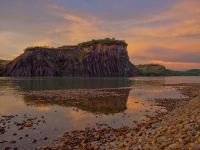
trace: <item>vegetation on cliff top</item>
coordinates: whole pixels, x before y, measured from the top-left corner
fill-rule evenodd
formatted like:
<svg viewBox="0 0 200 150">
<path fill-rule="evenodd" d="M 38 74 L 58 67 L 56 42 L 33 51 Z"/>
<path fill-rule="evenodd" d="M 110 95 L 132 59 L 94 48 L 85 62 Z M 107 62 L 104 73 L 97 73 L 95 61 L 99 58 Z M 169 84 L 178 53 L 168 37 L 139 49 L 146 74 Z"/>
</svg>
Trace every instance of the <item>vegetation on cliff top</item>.
<svg viewBox="0 0 200 150">
<path fill-rule="evenodd" d="M 103 39 L 95 40 L 94 39 L 90 41 L 77 44 L 82 47 L 86 47 L 93 46 L 98 44 L 107 45 L 120 45 L 127 46 L 127 43 L 123 40 L 117 40 L 114 38 L 110 39 L 112 38 L 107 38 Z"/>
<path fill-rule="evenodd" d="M 98 44 L 105 45 L 120 45 L 127 46 L 127 43 L 123 40 L 117 40 L 114 38 L 104 38 L 106 39 L 102 39 L 94 40 L 94 39 L 90 41 L 79 43 L 78 45 L 72 46 L 62 46 L 57 48 L 45 46 L 36 46 L 28 47 L 23 51 L 25 52 L 29 51 L 44 50 L 42 51 L 47 50 L 63 50 L 72 51 L 74 49 L 78 49 L 78 47 L 87 47 L 94 46 Z"/>
<path fill-rule="evenodd" d="M 24 51 L 25 52 L 29 51 L 42 50 L 47 50 L 54 49 L 47 46 L 29 46 L 31 47 L 27 47 Z"/>
<path fill-rule="evenodd" d="M 93 46 L 98 44 L 105 45 L 120 45 L 127 46 L 127 43 L 125 41 L 121 40 L 117 40 L 114 38 L 104 38 L 106 39 L 93 40 L 81 43 L 77 44 L 79 45 L 71 46 L 62 46 L 57 48 L 45 46 L 36 46 L 28 47 L 23 51 L 26 52 L 31 51 L 29 52 L 37 51 L 41 51 L 58 50 L 63 50 L 61 51 L 66 52 L 66 54 L 71 56 L 75 58 L 80 60 L 84 58 L 87 54 L 87 52 L 81 50 L 81 48 L 86 47 L 88 47 Z M 52 57 L 47 59 L 51 60 L 49 61 L 55 61 L 53 60 L 54 58 Z"/>
</svg>

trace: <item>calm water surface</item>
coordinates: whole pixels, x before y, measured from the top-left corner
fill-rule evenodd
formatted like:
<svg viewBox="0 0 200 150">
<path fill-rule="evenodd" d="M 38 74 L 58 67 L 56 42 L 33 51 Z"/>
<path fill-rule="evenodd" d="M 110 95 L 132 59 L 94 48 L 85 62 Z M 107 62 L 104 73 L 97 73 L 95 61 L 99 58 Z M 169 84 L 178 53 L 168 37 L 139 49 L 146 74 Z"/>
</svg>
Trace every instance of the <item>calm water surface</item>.
<svg viewBox="0 0 200 150">
<path fill-rule="evenodd" d="M 86 127 L 94 127 L 99 123 L 105 123 L 115 128 L 125 126 L 134 126 L 134 121 L 140 121 L 145 119 L 145 115 L 154 113 L 157 111 L 165 111 L 165 109 L 161 107 L 155 106 L 151 99 L 160 98 L 180 98 L 185 96 L 182 95 L 172 87 L 162 85 L 165 84 L 192 83 L 200 83 L 200 77 L 150 77 L 148 78 L 139 77 L 135 78 L 131 78 L 127 79 L 123 78 L 92 78 L 88 79 L 78 78 L 0 78 L 0 115 L 19 115 L 11 120 L 9 128 L 5 134 L 0 134 L 0 142 L 6 139 L 7 143 L 0 144 L 0 149 L 8 145 L 12 147 L 27 148 L 33 148 L 36 146 L 41 146 L 54 140 L 61 136 L 65 131 L 69 131 L 83 129 Z M 126 96 L 118 101 L 112 98 L 101 101 L 95 101 L 95 98 L 92 104 L 87 104 L 83 106 L 67 104 L 60 105 L 53 103 L 41 103 L 27 98 L 23 93 L 34 91 L 72 89 L 119 88 L 121 87 L 131 87 L 131 89 L 126 92 Z M 23 130 L 19 131 L 14 122 L 21 122 L 24 120 L 24 116 L 31 118 L 40 118 L 44 116 L 45 123 L 36 124 L 31 128 L 27 128 Z M 13 140 L 17 141 L 13 145 L 8 143 Z M 29 136 L 20 140 L 19 137 L 24 137 L 27 133 Z M 37 143 L 32 144 L 33 139 L 37 139 Z M 49 140 L 42 140 L 47 136 Z M 18 133 L 14 137 L 13 133 Z"/>
</svg>

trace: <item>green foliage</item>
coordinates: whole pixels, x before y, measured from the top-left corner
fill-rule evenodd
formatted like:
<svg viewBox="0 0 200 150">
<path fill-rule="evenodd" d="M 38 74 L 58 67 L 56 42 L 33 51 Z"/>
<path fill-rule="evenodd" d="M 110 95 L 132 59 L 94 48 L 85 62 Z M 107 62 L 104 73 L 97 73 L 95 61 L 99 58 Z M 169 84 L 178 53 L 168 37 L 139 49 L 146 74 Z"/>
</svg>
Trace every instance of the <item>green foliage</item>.
<svg viewBox="0 0 200 150">
<path fill-rule="evenodd" d="M 98 44 L 107 45 L 120 45 L 127 46 L 127 43 L 125 41 L 121 40 L 116 40 L 115 38 L 109 39 L 111 38 L 106 38 L 104 39 L 94 40 L 94 39 L 90 41 L 81 43 L 79 44 L 78 45 L 82 47 L 86 47 L 93 46 Z"/>
<path fill-rule="evenodd" d="M 63 70 L 64 68 L 64 64 L 66 63 L 62 62 L 59 62 L 57 63 L 60 69 Z"/>
<path fill-rule="evenodd" d="M 75 58 L 80 60 L 84 58 L 87 54 L 87 52 L 86 52 L 82 50 L 78 52 L 75 56 Z"/>
<path fill-rule="evenodd" d="M 54 57 L 48 56 L 47 59 L 52 62 L 56 62 L 55 61 Z"/>
</svg>

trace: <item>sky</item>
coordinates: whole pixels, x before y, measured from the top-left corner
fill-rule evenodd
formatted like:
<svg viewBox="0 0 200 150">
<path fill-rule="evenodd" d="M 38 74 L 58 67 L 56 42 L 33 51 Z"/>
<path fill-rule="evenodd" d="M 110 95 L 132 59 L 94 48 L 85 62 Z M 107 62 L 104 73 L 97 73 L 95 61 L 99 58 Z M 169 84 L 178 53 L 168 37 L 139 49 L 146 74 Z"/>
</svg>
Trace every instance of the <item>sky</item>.
<svg viewBox="0 0 200 150">
<path fill-rule="evenodd" d="M 6 59 L 10 60 L 21 54 L 26 47 L 33 46 L 55 46 L 71 45 L 93 39 L 100 39 L 109 37 L 124 40 L 128 43 L 128 51 L 131 62 L 135 64 L 154 63 L 164 64 L 168 69 L 183 70 L 194 68 L 200 69 L 200 0 L 122 0 L 37 0 L 0 0 L 0 59 Z"/>
</svg>

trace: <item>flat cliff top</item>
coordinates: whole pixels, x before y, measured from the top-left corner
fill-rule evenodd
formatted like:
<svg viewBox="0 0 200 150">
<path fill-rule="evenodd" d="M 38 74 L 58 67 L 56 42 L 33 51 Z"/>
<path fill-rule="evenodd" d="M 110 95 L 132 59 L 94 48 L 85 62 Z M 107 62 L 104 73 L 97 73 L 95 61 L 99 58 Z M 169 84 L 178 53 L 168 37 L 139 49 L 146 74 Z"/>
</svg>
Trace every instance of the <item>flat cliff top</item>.
<svg viewBox="0 0 200 150">
<path fill-rule="evenodd" d="M 98 44 L 103 45 L 120 45 L 127 46 L 127 43 L 123 40 L 117 40 L 113 38 L 111 38 L 113 39 L 107 38 L 105 39 L 93 40 L 85 42 L 79 43 L 78 45 L 82 47 L 87 47 L 94 46 Z"/>
<path fill-rule="evenodd" d="M 91 48 L 93 46 L 98 46 L 96 45 L 105 46 L 120 46 L 127 47 L 127 43 L 123 40 L 117 40 L 113 38 L 112 39 L 108 38 L 104 39 L 92 40 L 91 41 L 83 42 L 76 45 L 65 45 L 60 47 L 54 48 L 56 47 L 49 47 L 45 46 L 41 47 L 39 46 L 29 47 L 24 50 L 24 52 L 33 51 L 50 51 L 48 50 L 55 51 L 64 51 L 68 53 L 75 53 L 72 51 L 79 51 L 84 49 L 85 48 Z"/>
<path fill-rule="evenodd" d="M 96 51 L 99 52 L 103 49 L 105 50 L 103 51 L 112 50 L 119 50 L 118 47 L 122 47 L 122 48 L 126 49 L 127 45 L 127 44 L 125 41 L 121 40 L 117 40 L 113 38 L 112 39 L 108 38 L 104 39 L 92 40 L 91 41 L 83 42 L 76 45 L 66 45 L 58 47 L 54 47 L 40 46 L 29 47 L 24 50 L 24 53 L 30 52 L 33 53 L 43 53 L 47 54 L 47 53 L 53 56 L 57 55 L 61 56 L 65 55 L 66 56 L 70 56 L 74 58 L 82 58 L 87 54 L 92 51 Z"/>
</svg>

